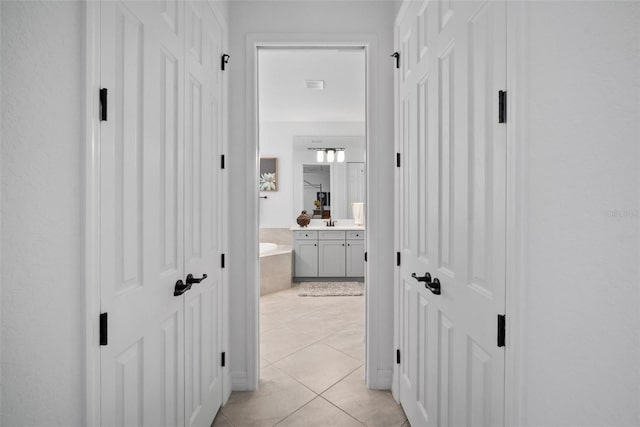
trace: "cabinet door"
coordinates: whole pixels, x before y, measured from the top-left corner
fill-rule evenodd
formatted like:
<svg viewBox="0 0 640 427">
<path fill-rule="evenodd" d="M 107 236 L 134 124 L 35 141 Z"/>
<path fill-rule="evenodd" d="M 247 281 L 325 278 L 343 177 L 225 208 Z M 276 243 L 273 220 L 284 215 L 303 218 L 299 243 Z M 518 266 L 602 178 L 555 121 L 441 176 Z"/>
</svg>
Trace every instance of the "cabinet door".
<svg viewBox="0 0 640 427">
<path fill-rule="evenodd" d="M 364 277 L 364 240 L 347 240 L 346 259 L 346 277 Z"/>
<path fill-rule="evenodd" d="M 319 272 L 318 277 L 345 277 L 345 240 L 319 240 L 319 263 L 318 270 Z"/>
<path fill-rule="evenodd" d="M 295 277 L 318 277 L 318 244 L 316 240 L 296 240 L 295 245 Z"/>
</svg>

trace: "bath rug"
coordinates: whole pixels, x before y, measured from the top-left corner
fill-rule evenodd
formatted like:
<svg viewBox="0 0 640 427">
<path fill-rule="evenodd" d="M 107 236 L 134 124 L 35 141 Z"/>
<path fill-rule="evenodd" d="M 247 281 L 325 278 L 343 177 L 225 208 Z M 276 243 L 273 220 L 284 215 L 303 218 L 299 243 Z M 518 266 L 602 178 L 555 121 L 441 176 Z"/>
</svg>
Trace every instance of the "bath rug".
<svg viewBox="0 0 640 427">
<path fill-rule="evenodd" d="M 364 294 L 364 283 L 358 282 L 301 282 L 298 296 L 324 297 L 327 296 L 359 296 Z"/>
</svg>

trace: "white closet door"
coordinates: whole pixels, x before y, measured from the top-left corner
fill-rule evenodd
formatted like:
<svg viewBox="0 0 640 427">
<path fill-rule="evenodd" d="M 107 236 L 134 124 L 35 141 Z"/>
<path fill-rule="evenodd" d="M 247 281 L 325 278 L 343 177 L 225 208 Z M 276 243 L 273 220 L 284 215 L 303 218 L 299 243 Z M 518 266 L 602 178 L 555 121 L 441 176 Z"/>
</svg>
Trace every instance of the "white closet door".
<svg viewBox="0 0 640 427">
<path fill-rule="evenodd" d="M 401 358 L 397 373 L 399 380 L 399 398 L 413 426 L 503 425 L 504 399 L 504 348 L 497 346 L 497 316 L 504 313 L 505 291 L 505 158 L 506 127 L 498 122 L 498 91 L 505 87 L 506 18 L 504 1 L 467 2 L 451 0 L 412 3 L 396 31 L 396 44 L 400 53 L 401 68 L 397 71 L 396 103 L 402 163 L 399 173 L 400 208 L 397 220 L 402 254 L 399 286 L 396 292 L 398 312 L 397 327 Z M 440 281 L 441 295 L 435 294 L 412 276 L 424 277 L 428 273 Z"/>
<path fill-rule="evenodd" d="M 185 360 L 186 426 L 209 426 L 222 401 L 222 370 L 221 366 L 222 278 L 221 262 L 222 246 L 222 184 L 220 164 L 222 128 L 222 79 L 220 67 L 220 58 L 222 54 L 222 31 L 207 2 L 188 2 L 185 6 L 186 35 L 185 68 L 185 214 L 185 273 L 201 279 L 206 273 L 207 278 L 196 284 L 185 295 Z"/>
<path fill-rule="evenodd" d="M 175 2 L 102 1 L 101 6 L 101 86 L 108 89 L 108 120 L 101 122 L 99 162 L 100 174 L 100 269 L 101 311 L 108 313 L 108 345 L 101 347 L 101 423 L 105 426 L 146 426 L 181 425 L 184 419 L 183 300 L 173 296 L 175 282 L 183 278 L 182 237 L 182 121 L 182 46 L 181 5 Z"/>
</svg>

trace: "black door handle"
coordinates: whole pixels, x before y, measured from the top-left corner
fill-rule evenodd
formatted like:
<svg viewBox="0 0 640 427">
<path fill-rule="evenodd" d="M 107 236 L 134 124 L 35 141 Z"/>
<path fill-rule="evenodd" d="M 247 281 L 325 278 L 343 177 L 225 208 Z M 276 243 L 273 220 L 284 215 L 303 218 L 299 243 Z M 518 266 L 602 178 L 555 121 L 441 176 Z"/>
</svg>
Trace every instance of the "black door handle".
<svg viewBox="0 0 640 427">
<path fill-rule="evenodd" d="M 429 272 L 426 272 L 424 276 L 423 277 L 419 277 L 415 274 L 417 273 L 412 273 L 411 277 L 416 279 L 417 281 L 422 282 L 431 283 L 432 278 Z"/>
<path fill-rule="evenodd" d="M 199 278 L 195 278 L 192 274 L 188 274 L 186 278 L 186 282 L 189 286 L 190 288 L 190 285 L 199 283 L 203 280 L 204 280 L 208 277 L 207 274 L 203 274 L 203 277 Z"/>
<path fill-rule="evenodd" d="M 174 296 L 179 296 L 183 294 L 189 290 L 192 286 L 190 283 L 185 285 L 183 281 L 182 280 L 178 280 L 175 285 L 174 294 Z"/>
<path fill-rule="evenodd" d="M 423 277 L 417 277 L 416 273 L 412 273 L 411 277 L 415 278 L 418 282 L 425 282 L 425 288 L 429 290 L 436 295 L 441 295 L 441 286 L 440 282 L 438 278 L 434 278 L 432 282 L 430 273 L 427 271 Z"/>
<path fill-rule="evenodd" d="M 425 287 L 430 290 L 433 294 L 438 295 L 442 294 L 441 293 L 441 286 L 440 282 L 438 278 L 434 278 L 432 282 L 430 283 L 425 283 Z"/>
</svg>

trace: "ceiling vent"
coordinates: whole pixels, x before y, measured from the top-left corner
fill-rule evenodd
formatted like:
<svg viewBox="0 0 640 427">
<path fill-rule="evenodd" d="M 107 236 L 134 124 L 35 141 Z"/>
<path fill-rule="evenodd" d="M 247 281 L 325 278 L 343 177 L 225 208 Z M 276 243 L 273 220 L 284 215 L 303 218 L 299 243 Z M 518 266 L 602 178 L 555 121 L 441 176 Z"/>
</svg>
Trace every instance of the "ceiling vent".
<svg viewBox="0 0 640 427">
<path fill-rule="evenodd" d="M 322 90 L 324 89 L 324 80 L 304 80 L 305 88 L 309 89 Z"/>
</svg>

